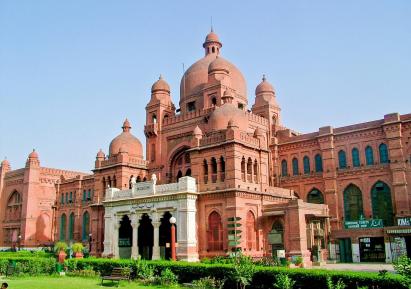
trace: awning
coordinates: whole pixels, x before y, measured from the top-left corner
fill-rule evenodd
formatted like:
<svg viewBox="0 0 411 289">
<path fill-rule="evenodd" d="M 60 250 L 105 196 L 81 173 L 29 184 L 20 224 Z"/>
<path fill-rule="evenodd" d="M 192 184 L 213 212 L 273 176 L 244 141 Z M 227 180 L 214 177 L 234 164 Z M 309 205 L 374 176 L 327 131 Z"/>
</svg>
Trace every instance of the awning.
<svg viewBox="0 0 411 289">
<path fill-rule="evenodd" d="M 404 229 L 389 229 L 386 231 L 388 235 L 389 234 L 411 234 L 411 228 L 406 228 Z"/>
</svg>

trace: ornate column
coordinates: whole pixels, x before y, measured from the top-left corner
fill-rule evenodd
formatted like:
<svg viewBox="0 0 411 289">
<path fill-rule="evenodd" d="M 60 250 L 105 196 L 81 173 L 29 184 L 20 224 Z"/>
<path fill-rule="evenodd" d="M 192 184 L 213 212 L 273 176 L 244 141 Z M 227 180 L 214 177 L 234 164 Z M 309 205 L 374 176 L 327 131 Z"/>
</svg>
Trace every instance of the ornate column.
<svg viewBox="0 0 411 289">
<path fill-rule="evenodd" d="M 155 219 L 154 217 L 152 224 L 154 228 L 154 240 L 153 249 L 152 260 L 158 260 L 160 259 L 160 255 L 159 238 L 159 227 L 161 223 L 159 222 L 157 216 Z"/>
<path fill-rule="evenodd" d="M 132 216 L 132 220 L 131 224 L 132 228 L 132 248 L 131 255 L 132 259 L 137 259 L 139 254 L 138 253 L 138 228 L 139 224 L 140 214 L 133 214 Z"/>
</svg>

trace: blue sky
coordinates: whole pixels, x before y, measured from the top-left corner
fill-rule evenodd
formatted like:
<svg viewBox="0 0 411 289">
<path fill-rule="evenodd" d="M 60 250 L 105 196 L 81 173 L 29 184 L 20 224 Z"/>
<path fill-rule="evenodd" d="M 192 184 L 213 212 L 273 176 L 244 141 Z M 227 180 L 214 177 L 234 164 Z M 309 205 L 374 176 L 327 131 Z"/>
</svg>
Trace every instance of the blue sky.
<svg viewBox="0 0 411 289">
<path fill-rule="evenodd" d="M 79 0 L 75 1 L 15 0 L 0 0 L 0 99 L 1 117 L 0 158 L 7 156 L 13 168 L 23 167 L 28 154 L 34 147 L 39 152 L 41 163 L 45 166 L 85 171 L 93 168 L 96 153 L 100 147 L 107 153 L 109 143 L 120 131 L 124 118 L 128 117 L 133 127 L 132 132 L 144 143 L 145 106 L 149 99 L 151 86 L 161 73 L 171 86 L 174 103 L 178 106 L 179 88 L 183 61 L 187 67 L 203 56 L 202 43 L 210 28 L 210 17 L 213 17 L 214 29 L 223 42 L 222 55 L 238 66 L 247 80 L 249 108 L 254 101 L 254 90 L 264 72 L 276 89 L 278 101 L 282 108 L 282 117 L 284 125 L 302 132 L 316 131 L 320 126 L 331 125 L 335 127 L 382 118 L 384 114 L 392 112 L 411 113 L 411 1 L 377 1 L 373 0 L 321 1 L 130 1 Z"/>
</svg>

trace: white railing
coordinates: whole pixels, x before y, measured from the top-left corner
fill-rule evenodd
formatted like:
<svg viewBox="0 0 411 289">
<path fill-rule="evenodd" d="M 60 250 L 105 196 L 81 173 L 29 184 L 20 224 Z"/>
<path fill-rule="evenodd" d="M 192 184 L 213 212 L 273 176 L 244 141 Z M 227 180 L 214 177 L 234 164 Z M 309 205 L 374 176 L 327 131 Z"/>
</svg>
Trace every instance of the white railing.
<svg viewBox="0 0 411 289">
<path fill-rule="evenodd" d="M 107 188 L 106 193 L 105 201 L 109 201 L 121 199 L 125 199 L 143 197 L 157 195 L 178 193 L 187 192 L 197 192 L 196 184 L 196 180 L 191 177 L 181 177 L 177 183 L 173 183 L 160 185 L 156 185 L 156 181 L 155 177 L 152 177 L 152 180 L 145 182 L 141 182 L 137 183 L 132 181 L 132 188 L 125 190 L 120 190 L 116 188 Z"/>
</svg>

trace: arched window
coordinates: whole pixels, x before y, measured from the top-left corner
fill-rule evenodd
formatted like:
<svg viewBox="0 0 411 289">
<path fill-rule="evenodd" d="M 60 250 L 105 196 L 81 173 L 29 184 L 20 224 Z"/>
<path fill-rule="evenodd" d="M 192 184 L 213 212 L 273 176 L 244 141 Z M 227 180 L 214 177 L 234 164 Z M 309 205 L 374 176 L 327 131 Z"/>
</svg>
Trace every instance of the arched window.
<svg viewBox="0 0 411 289">
<path fill-rule="evenodd" d="M 371 193 L 372 203 L 373 219 L 382 219 L 385 226 L 393 226 L 393 215 L 394 217 L 393 210 L 392 201 L 390 188 L 384 182 L 378 181 L 372 188 Z"/>
<path fill-rule="evenodd" d="M 223 231 L 222 227 L 221 216 L 215 211 L 214 211 L 209 215 L 208 220 L 208 239 L 207 237 L 208 249 L 210 251 L 218 251 L 223 250 Z"/>
<path fill-rule="evenodd" d="M 245 159 L 243 156 L 241 163 L 241 171 L 242 181 L 245 182 L 246 180 L 245 165 Z"/>
<path fill-rule="evenodd" d="M 341 169 L 345 169 L 347 166 L 346 158 L 346 154 L 344 150 L 340 150 L 338 153 L 339 167 Z"/>
<path fill-rule="evenodd" d="M 307 198 L 307 202 L 310 203 L 320 204 L 324 204 L 324 199 L 323 194 L 319 190 L 314 188 L 308 193 Z"/>
<path fill-rule="evenodd" d="M 68 197 L 68 192 L 66 192 L 65 197 L 65 202 L 67 205 L 69 200 Z"/>
<path fill-rule="evenodd" d="M 287 162 L 286 160 L 282 160 L 281 165 L 281 175 L 283 176 L 287 176 L 288 174 Z"/>
<path fill-rule="evenodd" d="M 320 154 L 317 154 L 315 157 L 315 164 L 316 172 L 322 172 L 323 170 L 322 158 Z"/>
<path fill-rule="evenodd" d="M 215 97 L 213 97 L 212 100 L 212 105 L 214 105 L 214 107 L 217 103 L 217 101 Z"/>
<path fill-rule="evenodd" d="M 66 239 L 66 232 L 67 228 L 66 219 L 66 215 L 63 213 L 60 218 L 60 239 L 61 241 L 65 241 Z"/>
<path fill-rule="evenodd" d="M 107 190 L 106 189 L 106 182 L 105 177 L 103 177 L 102 182 L 103 187 L 103 191 Z"/>
<path fill-rule="evenodd" d="M 211 160 L 212 180 L 212 181 L 214 184 L 217 180 L 217 162 L 215 158 L 213 157 Z"/>
<path fill-rule="evenodd" d="M 203 167 L 204 179 L 204 183 L 207 184 L 208 180 L 208 164 L 206 159 L 204 159 L 203 162 Z"/>
<path fill-rule="evenodd" d="M 308 156 L 304 156 L 303 161 L 304 170 L 304 174 L 309 174 L 310 172 L 310 160 Z"/>
<path fill-rule="evenodd" d="M 152 117 L 152 123 L 156 124 L 157 123 L 157 119 L 156 114 L 153 114 Z"/>
<path fill-rule="evenodd" d="M 344 205 L 345 221 L 355 221 L 360 219 L 363 214 L 363 208 L 362 193 L 360 189 L 356 186 L 352 184 L 350 184 L 344 191 Z"/>
<path fill-rule="evenodd" d="M 186 171 L 185 177 L 186 176 L 191 176 L 191 168 L 188 168 Z"/>
<path fill-rule="evenodd" d="M 116 188 L 117 186 L 116 180 L 116 176 L 113 176 L 113 187 Z"/>
<path fill-rule="evenodd" d="M 252 181 L 252 160 L 249 156 L 247 163 L 247 181 L 251 183 Z"/>
<path fill-rule="evenodd" d="M 185 164 L 190 164 L 191 162 L 190 155 L 188 152 L 186 154 L 185 152 L 184 159 Z"/>
<path fill-rule="evenodd" d="M 91 189 L 88 189 L 87 196 L 87 200 L 90 201 L 91 201 L 92 197 L 91 196 Z"/>
<path fill-rule="evenodd" d="M 86 210 L 83 215 L 82 230 L 82 239 L 83 241 L 88 240 L 88 238 L 90 231 L 90 217 L 88 212 Z"/>
<path fill-rule="evenodd" d="M 163 118 L 163 123 L 167 123 L 165 122 L 167 121 L 169 116 L 167 115 L 169 114 L 165 114 Z"/>
<path fill-rule="evenodd" d="M 221 175 L 220 178 L 221 176 L 221 181 L 225 181 L 225 160 L 223 156 L 221 156 L 220 159 L 220 166 L 221 170 L 220 168 Z"/>
<path fill-rule="evenodd" d="M 298 159 L 297 158 L 293 158 L 292 162 L 293 174 L 294 176 L 299 174 L 298 161 Z"/>
<path fill-rule="evenodd" d="M 367 146 L 365 150 L 366 161 L 366 165 L 372 165 L 374 164 L 374 160 L 373 151 L 371 146 Z"/>
<path fill-rule="evenodd" d="M 63 204 L 64 204 L 64 193 L 62 193 L 61 196 L 60 203 Z"/>
<path fill-rule="evenodd" d="M 256 250 L 257 248 L 256 228 L 255 223 L 255 217 L 252 211 L 248 211 L 246 218 L 246 247 L 249 251 L 252 250 Z"/>
<path fill-rule="evenodd" d="M 258 164 L 256 159 L 254 162 L 253 168 L 254 178 L 254 182 L 257 183 L 258 183 Z"/>
<path fill-rule="evenodd" d="M 181 170 L 179 170 L 177 174 L 176 180 L 178 183 L 179 177 L 180 179 L 183 175 Z"/>
<path fill-rule="evenodd" d="M 379 145 L 380 162 L 381 163 L 389 163 L 388 149 L 386 144 L 383 143 Z"/>
<path fill-rule="evenodd" d="M 74 193 L 70 192 L 69 197 L 69 203 L 72 203 L 73 201 L 73 194 Z"/>
<path fill-rule="evenodd" d="M 137 176 L 136 182 L 138 183 L 141 182 L 141 176 Z"/>
<path fill-rule="evenodd" d="M 156 151 L 155 144 L 151 144 L 151 161 L 154 162 L 156 158 Z"/>
<path fill-rule="evenodd" d="M 86 200 L 86 190 L 83 190 L 83 192 L 82 201 L 85 202 Z"/>
<path fill-rule="evenodd" d="M 353 167 L 359 167 L 360 165 L 360 163 L 359 152 L 357 148 L 353 148 L 352 151 L 352 157 Z"/>
<path fill-rule="evenodd" d="M 69 240 L 74 240 L 74 234 L 75 222 L 75 218 L 74 213 L 71 213 L 69 217 Z"/>
<path fill-rule="evenodd" d="M 14 191 L 10 196 L 7 202 L 6 215 L 6 221 L 18 221 L 21 219 L 22 207 L 22 199 L 20 194 L 16 191 Z"/>
</svg>

